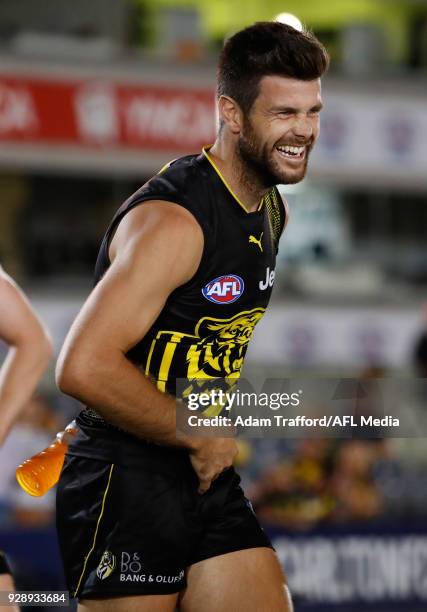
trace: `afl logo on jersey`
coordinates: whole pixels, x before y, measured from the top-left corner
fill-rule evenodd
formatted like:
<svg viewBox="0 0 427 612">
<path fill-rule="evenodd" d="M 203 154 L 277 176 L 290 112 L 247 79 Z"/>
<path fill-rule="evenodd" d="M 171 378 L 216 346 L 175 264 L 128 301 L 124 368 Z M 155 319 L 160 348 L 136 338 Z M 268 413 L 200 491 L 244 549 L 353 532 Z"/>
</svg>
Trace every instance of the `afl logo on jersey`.
<svg viewBox="0 0 427 612">
<path fill-rule="evenodd" d="M 230 304 L 236 301 L 244 292 L 244 282 L 242 278 L 236 275 L 231 274 L 231 275 L 220 276 L 209 282 L 205 286 L 202 290 L 204 297 L 212 302 L 220 304 Z"/>
</svg>

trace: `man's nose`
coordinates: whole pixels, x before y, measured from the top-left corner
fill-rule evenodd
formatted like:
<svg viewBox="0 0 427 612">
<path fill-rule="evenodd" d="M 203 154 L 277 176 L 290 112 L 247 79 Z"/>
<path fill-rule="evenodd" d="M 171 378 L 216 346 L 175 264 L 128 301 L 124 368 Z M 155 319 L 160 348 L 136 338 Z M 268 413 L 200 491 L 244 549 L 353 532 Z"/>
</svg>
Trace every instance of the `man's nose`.
<svg viewBox="0 0 427 612">
<path fill-rule="evenodd" d="M 295 136 L 308 140 L 312 137 L 313 133 L 313 127 L 311 122 L 309 118 L 305 115 L 298 115 L 294 124 L 293 129 Z"/>
</svg>

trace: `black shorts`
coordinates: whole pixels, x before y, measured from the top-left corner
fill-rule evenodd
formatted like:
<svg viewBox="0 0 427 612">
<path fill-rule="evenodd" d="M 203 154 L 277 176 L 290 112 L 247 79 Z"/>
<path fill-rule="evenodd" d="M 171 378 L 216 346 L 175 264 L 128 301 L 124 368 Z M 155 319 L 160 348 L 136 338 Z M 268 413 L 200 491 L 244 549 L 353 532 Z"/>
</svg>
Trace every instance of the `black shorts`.
<svg viewBox="0 0 427 612">
<path fill-rule="evenodd" d="M 126 434 L 111 432 L 94 435 L 93 428 L 82 428 L 66 457 L 57 491 L 57 527 L 67 583 L 71 595 L 82 599 L 144 594 L 168 594 L 178 592 L 186 586 L 185 569 L 202 560 L 234 551 L 256 547 L 271 547 L 270 540 L 260 526 L 250 504 L 239 485 L 240 478 L 231 467 L 213 482 L 209 491 L 202 495 L 197 492 L 198 481 L 186 451 L 168 449 L 142 442 Z M 89 457 L 89 453 L 98 454 L 97 458 Z"/>
</svg>

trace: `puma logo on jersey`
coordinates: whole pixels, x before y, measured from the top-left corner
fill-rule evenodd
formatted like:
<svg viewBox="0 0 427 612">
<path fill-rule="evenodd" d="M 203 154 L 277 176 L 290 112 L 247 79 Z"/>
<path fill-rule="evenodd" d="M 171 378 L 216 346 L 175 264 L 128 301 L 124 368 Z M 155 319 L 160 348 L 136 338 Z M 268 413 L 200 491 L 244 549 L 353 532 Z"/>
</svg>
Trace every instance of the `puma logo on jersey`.
<svg viewBox="0 0 427 612">
<path fill-rule="evenodd" d="M 253 243 L 258 245 L 259 247 L 261 252 L 263 252 L 263 250 L 261 242 L 263 236 L 263 232 L 262 232 L 259 239 L 252 235 L 249 236 L 249 243 Z"/>
<path fill-rule="evenodd" d="M 259 282 L 259 288 L 262 292 L 268 288 L 273 286 L 275 277 L 275 270 L 271 270 L 271 272 L 269 267 L 267 267 L 266 272 L 266 276 L 264 280 Z"/>
</svg>

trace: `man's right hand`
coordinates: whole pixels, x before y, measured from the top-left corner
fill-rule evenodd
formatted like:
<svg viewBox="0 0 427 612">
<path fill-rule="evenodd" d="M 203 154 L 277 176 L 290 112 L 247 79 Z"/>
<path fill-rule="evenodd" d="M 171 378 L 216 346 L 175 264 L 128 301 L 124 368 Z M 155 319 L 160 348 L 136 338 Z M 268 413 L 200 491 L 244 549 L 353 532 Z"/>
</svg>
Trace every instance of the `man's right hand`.
<svg viewBox="0 0 427 612">
<path fill-rule="evenodd" d="M 200 438 L 195 440 L 190 451 L 190 460 L 195 471 L 199 479 L 199 493 L 204 493 L 210 488 L 212 481 L 228 468 L 232 466 L 235 458 L 238 453 L 238 447 L 235 438 Z"/>
</svg>

